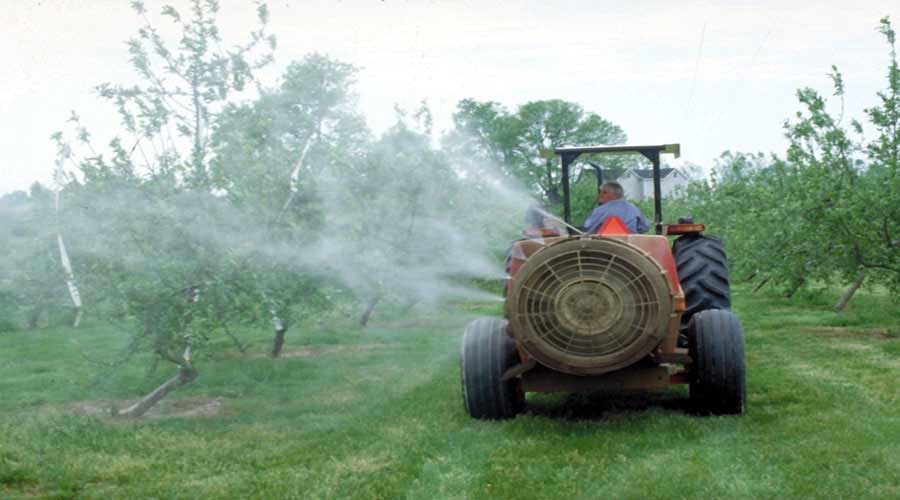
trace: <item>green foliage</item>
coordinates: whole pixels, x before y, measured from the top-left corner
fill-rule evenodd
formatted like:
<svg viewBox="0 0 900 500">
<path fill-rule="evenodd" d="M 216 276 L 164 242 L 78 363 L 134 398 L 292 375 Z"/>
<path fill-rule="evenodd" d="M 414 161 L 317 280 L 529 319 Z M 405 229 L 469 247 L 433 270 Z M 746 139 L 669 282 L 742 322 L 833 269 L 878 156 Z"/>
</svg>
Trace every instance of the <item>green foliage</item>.
<svg viewBox="0 0 900 500">
<path fill-rule="evenodd" d="M 290 251 L 314 246 L 324 230 L 325 219 L 317 185 L 321 177 L 331 171 L 351 168 L 363 155 L 369 139 L 363 120 L 354 107 L 354 67 L 317 54 L 312 54 L 288 66 L 279 88 L 265 91 L 256 101 L 226 107 L 216 123 L 212 146 L 215 155 L 212 164 L 213 185 L 225 193 L 234 210 L 253 218 L 256 224 L 264 226 L 249 261 L 253 263 L 254 282 L 259 296 L 286 327 L 296 320 L 299 303 L 322 305 L 318 310 L 304 309 L 308 315 L 327 309 L 328 304 L 321 299 L 331 292 L 321 273 L 300 262 L 288 261 Z M 284 250 L 280 257 L 272 249 Z"/>
<path fill-rule="evenodd" d="M 508 175 L 517 179 L 555 208 L 563 200 L 558 156 L 554 152 L 554 148 L 571 145 L 619 144 L 625 142 L 626 136 L 622 129 L 595 113 L 587 112 L 578 104 L 556 99 L 529 102 L 518 107 L 515 113 L 511 113 L 498 103 L 466 99 L 459 102 L 454 116 L 455 130 L 445 140 L 446 147 L 478 155 L 487 160 L 495 162 Z"/>
<path fill-rule="evenodd" d="M 65 219 L 71 241 L 70 250 L 89 303 L 106 304 L 137 322 L 134 348 L 146 348 L 162 359 L 178 364 L 183 363 L 183 353 L 188 346 L 197 351 L 214 335 L 230 324 L 239 324 L 260 314 L 252 309 L 250 276 L 246 271 L 242 246 L 229 238 L 245 230 L 245 223 L 226 207 L 222 199 L 201 192 L 159 189 L 144 184 L 105 186 L 91 184 L 83 186 L 70 186 L 67 193 L 76 208 L 68 211 Z"/>
<path fill-rule="evenodd" d="M 740 277 L 755 276 L 782 286 L 789 295 L 798 289 L 823 283 L 847 283 L 862 276 L 871 284 L 881 283 L 900 294 L 900 154 L 900 89 L 893 32 L 889 20 L 883 19 L 880 29 L 889 43 L 890 51 L 886 89 L 878 94 L 880 104 L 865 111 L 874 133 L 871 138 L 863 134 L 863 124 L 853 119 L 845 126 L 842 114 L 833 116 L 824 97 L 810 87 L 799 90 L 797 95 L 803 109 L 784 125 L 790 144 L 785 159 L 755 155 L 724 153 L 709 182 L 693 183 L 682 201 L 684 208 L 726 239 L 732 268 Z M 834 67 L 830 76 L 834 96 L 843 100 L 844 84 L 842 75 Z"/>
<path fill-rule="evenodd" d="M 465 277 L 497 274 L 497 263 L 489 261 L 499 237 L 505 246 L 510 236 L 491 232 L 491 237 L 465 236 L 459 227 L 499 225 L 490 195 L 498 190 L 496 183 L 462 173 L 446 155 L 432 146 L 430 113 L 425 105 L 409 117 L 401 114 L 395 127 L 374 141 L 355 105 L 355 67 L 315 53 L 289 65 L 277 87 L 256 82 L 252 74 L 268 57 L 252 62 L 249 54 L 264 44 L 262 27 L 251 35 L 251 41 L 224 56 L 215 23 L 217 4 L 194 2 L 189 20 L 168 6 L 162 12 L 182 36 L 176 49 L 169 49 L 141 4 L 134 7 L 145 23 L 129 45 L 134 68 L 142 83 L 136 87 L 100 86 L 101 96 L 114 102 L 135 145 L 118 136 L 111 143 L 112 155 L 94 154 L 89 134 L 73 115 L 74 139 L 55 134 L 61 162 L 75 163 L 81 175 L 59 178 L 68 207 L 60 214 L 86 301 L 96 316 L 113 318 L 135 331 L 129 354 L 152 353 L 154 358 L 185 366 L 215 350 L 243 344 L 236 333 L 246 326 L 272 325 L 277 332 L 344 308 L 353 300 L 373 307 L 378 301 L 400 310 L 465 292 Z M 251 100 L 236 100 L 251 80 L 260 94 Z M 76 158 L 73 143 L 93 154 Z M 506 196 L 522 206 L 524 197 Z"/>
<path fill-rule="evenodd" d="M 34 184 L 30 194 L 14 192 L 0 198 L 0 254 L 8 256 L 0 261 L 0 331 L 9 331 L 24 328 L 31 329 L 57 318 L 61 311 L 70 312 L 62 269 L 59 263 L 55 230 L 56 224 L 52 215 L 53 194 L 38 184 Z"/>
<path fill-rule="evenodd" d="M 107 314 L 136 326 L 131 351 L 151 351 L 158 359 L 190 367 L 192 353 L 229 328 L 259 317 L 262 303 L 253 281 L 252 252 L 239 236 L 252 237 L 247 228 L 259 226 L 258 222 L 231 208 L 227 199 L 213 194 L 209 171 L 211 129 L 229 100 L 255 82 L 254 72 L 270 62 L 275 39 L 264 35 L 268 12 L 262 4 L 257 10 L 259 25 L 246 43 L 224 48 L 217 22 L 218 2 L 192 0 L 189 17 L 168 5 L 160 10 L 172 31 L 159 30 L 140 1 L 131 4 L 143 23 L 128 44 L 132 67 L 140 82 L 134 86 L 103 84 L 96 88 L 100 97 L 113 103 L 121 118 L 123 134 L 110 141 L 111 156 L 93 153 L 90 135 L 73 114 L 74 140 L 93 155 L 76 159 L 71 141 L 60 133 L 54 134 L 61 165 L 68 161 L 77 164 L 81 178 L 60 176 L 57 180 L 67 201 L 58 217 L 69 238 L 72 260 L 83 285 L 83 295 L 99 315 Z M 168 40 L 177 39 L 175 47 Z"/>
<path fill-rule="evenodd" d="M 859 496 L 860 491 L 892 498 L 898 491 L 887 430 L 897 401 L 893 357 L 897 355 L 896 297 L 900 286 L 900 186 L 898 182 L 900 83 L 893 28 L 886 19 L 880 26 L 891 47 L 888 86 L 865 116 L 876 137 L 864 140 L 861 124 L 829 113 L 827 101 L 810 88 L 797 92 L 803 109 L 786 127 L 791 146 L 786 158 L 725 152 L 709 181 L 692 183 L 684 197 L 663 202 L 667 220 L 690 214 L 727 242 L 733 275 L 769 279 L 789 291 L 819 287 L 790 301 L 737 288 L 735 307 L 746 323 L 751 381 L 750 413 L 740 420 L 696 419 L 681 412 L 683 393 L 632 399 L 533 397 L 531 414 L 504 424 L 494 437 L 465 417 L 459 404 L 457 358 L 460 317 L 478 312 L 501 314 L 499 261 L 534 195 L 558 211 L 561 193 L 556 146 L 624 143 L 622 129 L 573 103 L 557 100 L 529 102 L 511 112 L 495 102 L 461 101 L 442 149 L 435 148 L 428 106 L 399 115 L 396 126 L 373 139 L 355 105 L 355 67 L 315 53 L 289 65 L 277 86 L 267 86 L 253 75 L 271 60 L 276 41 L 265 33 L 268 9 L 258 6 L 259 27 L 239 46 L 220 39 L 216 1 L 192 0 L 188 13 L 162 6 L 163 30 L 140 2 L 131 3 L 143 22 L 128 47 L 139 84 L 97 87 L 122 117 L 122 132 L 102 155 L 92 150 L 90 133 L 72 115 L 73 138 L 55 134 L 61 164 L 75 164 L 79 174 L 57 178 L 66 204 L 57 216 L 50 191 L 40 188 L 0 198 L 0 268 L 0 330 L 13 330 L 47 316 L 50 329 L 0 335 L 0 470 L 0 495 L 170 497 L 189 491 L 205 496 L 550 497 L 757 497 Z M 181 419 L 111 425 L 103 419 L 69 416 L 73 401 L 131 397 L 158 384 L 154 369 L 160 360 L 184 366 L 200 360 L 213 370 L 183 395 L 218 397 L 227 402 L 228 417 L 198 422 Z M 90 318 L 83 330 L 54 329 L 52 319 L 70 311 L 55 246 L 55 229 L 63 229 Z M 853 277 L 862 268 L 875 288 L 847 315 L 821 312 L 833 297 L 827 285 Z M 305 332 L 277 363 L 256 355 L 267 350 L 273 318 Z M 596 204 L 596 179 L 580 164 L 571 190 L 576 221 Z M 363 333 L 354 319 L 363 306 L 379 303 L 389 311 Z M 460 309 L 424 319 L 417 305 L 453 297 Z M 833 463 L 834 449 L 850 450 L 866 459 L 857 464 Z M 610 178 L 632 163 L 600 160 Z M 836 69 L 830 74 L 836 97 L 843 97 L 844 80 Z M 797 445 L 814 452 L 797 462 Z M 662 494 L 653 487 L 661 482 L 676 485 Z M 381 381 L 379 397 L 371 397 L 372 381 Z M 206 441 L 231 436 L 212 450 Z M 385 319 L 414 325 L 394 329 Z"/>
<path fill-rule="evenodd" d="M 598 205 L 598 187 L 596 174 L 592 171 L 582 170 L 581 175 L 576 177 L 570 187 L 571 207 L 572 220 L 575 225 L 581 225 Z M 611 172 L 604 170 L 604 182 L 610 181 L 613 175 Z M 645 214 L 653 213 L 645 210 Z"/>
<path fill-rule="evenodd" d="M 280 221 L 288 224 L 293 220 L 308 221 L 314 208 L 315 180 L 327 167 L 342 168 L 354 163 L 363 153 L 369 140 L 363 119 L 355 108 L 355 95 L 352 88 L 356 67 L 314 53 L 288 66 L 279 88 L 265 91 L 259 99 L 249 103 L 227 105 L 216 123 L 211 145 L 215 155 L 212 161 L 213 185 L 222 190 L 244 211 L 260 211 L 260 216 L 274 221 L 278 216 L 291 215 Z M 293 201 L 285 208 L 285 201 L 289 199 Z"/>
<path fill-rule="evenodd" d="M 233 94 L 241 92 L 255 80 L 253 72 L 272 62 L 275 38 L 264 33 L 269 11 L 260 4 L 257 11 L 259 26 L 251 32 L 249 41 L 224 48 L 217 22 L 218 2 L 214 0 L 191 0 L 190 16 L 185 18 L 174 7 L 166 5 L 160 10 L 175 32 L 162 31 L 153 23 L 142 2 L 132 2 L 132 7 L 143 22 L 136 35 L 127 41 L 132 69 L 140 79 L 140 84 L 127 86 L 104 83 L 97 87 L 98 94 L 115 105 L 121 118 L 123 128 L 133 137 L 134 145 L 130 150 L 138 149 L 144 160 L 144 165 L 154 176 L 182 178 L 188 185 L 203 188 L 210 186 L 208 167 L 210 133 L 217 116 Z M 113 147 L 118 156 L 132 154 L 121 147 L 121 138 Z M 172 47 L 167 40 L 178 39 L 177 47 Z M 181 153 L 187 147 L 189 154 Z"/>
<path fill-rule="evenodd" d="M 900 229 L 900 199 L 897 192 L 900 185 L 898 156 L 900 115 L 897 110 L 900 92 L 897 80 L 897 65 L 893 32 L 886 18 L 880 28 L 891 46 L 887 90 L 879 93 L 880 104 L 866 111 L 877 135 L 871 142 L 862 135 L 862 124 L 852 120 L 848 131 L 841 123 L 841 117 L 836 118 L 828 112 L 824 99 L 811 89 L 801 89 L 797 94 L 806 110 L 785 126 L 791 143 L 787 156 L 792 169 L 787 173 L 792 181 L 786 187 L 806 236 L 814 234 L 828 245 L 826 255 L 812 263 L 814 268 L 829 267 L 847 281 L 861 271 L 865 271 L 872 281 L 880 281 L 900 292 L 900 247 L 896 243 Z M 843 99 L 843 79 L 835 68 L 832 77 L 835 96 Z"/>
<path fill-rule="evenodd" d="M 573 103 L 560 100 L 529 101 L 511 112 L 495 102 L 459 101 L 454 128 L 436 148 L 427 103 L 411 114 L 399 110 L 396 126 L 373 138 L 355 104 L 356 67 L 315 53 L 289 65 L 276 86 L 257 81 L 255 72 L 270 62 L 275 40 L 264 33 L 269 14 L 263 5 L 257 11 L 259 26 L 244 44 L 230 45 L 219 37 L 217 2 L 193 0 L 187 15 L 167 5 L 159 12 L 170 31 L 163 30 L 139 1 L 132 4 L 143 23 L 128 46 L 138 85 L 102 84 L 97 91 L 119 111 L 123 129 L 102 155 L 94 151 L 90 135 L 74 113 L 70 121 L 75 136 L 54 135 L 61 165 L 76 165 L 78 175 L 58 174 L 64 209 L 54 212 L 51 193 L 43 189 L 0 199 L 0 249 L 13 257 L 0 264 L 0 330 L 66 313 L 66 286 L 55 253 L 55 229 L 63 229 L 89 315 L 117 322 L 134 333 L 121 355 L 188 366 L 196 359 L 210 360 L 234 347 L 246 349 L 239 333 L 272 325 L 274 329 L 345 322 L 350 315 L 379 304 L 402 316 L 418 304 L 453 299 L 465 304 L 497 295 L 502 274 L 498 261 L 519 228 L 525 208 L 537 196 L 558 214 L 562 197 L 557 146 L 624 143 L 626 135 L 619 127 Z M 689 214 L 726 240 L 733 274 L 770 280 L 789 292 L 846 281 L 864 270 L 871 284 L 900 292 L 900 165 L 900 80 L 891 25 L 885 19 L 880 28 L 892 48 L 886 89 L 866 115 L 875 139 L 864 139 L 862 124 L 831 115 L 826 100 L 809 88 L 797 92 L 803 110 L 785 125 L 790 145 L 786 158 L 725 152 L 708 180 L 693 183 L 682 198 L 664 200 L 666 219 Z M 587 156 L 573 167 L 572 200 L 574 219 L 579 222 L 595 206 L 597 182 L 587 162 L 597 162 L 608 179 L 640 160 L 632 156 L 616 160 Z M 843 98 L 844 80 L 836 68 L 830 76 L 836 97 Z"/>
<path fill-rule="evenodd" d="M 319 196 L 323 199 L 329 230 L 321 241 L 320 252 L 325 255 L 340 255 L 339 259 L 324 264 L 366 302 L 383 299 L 404 302 L 423 300 L 432 301 L 442 296 L 441 281 L 435 274 L 447 268 L 447 259 L 454 259 L 452 241 L 448 236 L 455 226 L 450 215 L 457 206 L 460 183 L 446 157 L 432 147 L 430 137 L 401 115 L 396 124 L 371 146 L 364 156 L 341 172 L 329 172 L 321 179 Z"/>
</svg>

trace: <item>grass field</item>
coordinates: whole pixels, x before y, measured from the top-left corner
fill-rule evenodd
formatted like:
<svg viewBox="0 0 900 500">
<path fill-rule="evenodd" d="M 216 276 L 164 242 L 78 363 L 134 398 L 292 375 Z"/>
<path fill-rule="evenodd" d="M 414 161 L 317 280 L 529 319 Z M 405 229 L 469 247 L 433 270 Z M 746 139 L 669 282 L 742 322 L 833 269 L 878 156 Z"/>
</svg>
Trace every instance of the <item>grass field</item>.
<svg viewBox="0 0 900 500">
<path fill-rule="evenodd" d="M 104 417 L 102 409 L 143 394 L 170 375 L 168 366 L 148 374 L 146 359 L 112 370 L 87 361 L 125 346 L 125 336 L 111 325 L 89 325 L 78 330 L 61 328 L 0 335 L 0 497 L 119 498 L 530 498 L 539 499 L 900 498 L 900 340 L 897 336 L 899 307 L 883 295 L 861 293 L 844 314 L 829 312 L 835 294 L 789 299 L 771 295 L 752 296 L 743 288 L 735 292 L 735 308 L 746 329 L 749 411 L 742 417 L 696 417 L 686 412 L 686 389 L 644 395 L 530 396 L 528 412 L 507 423 L 473 421 L 464 414 L 459 389 L 458 352 L 464 318 L 498 307 L 487 305 L 377 324 L 367 330 L 290 332 L 287 358 L 278 360 L 226 351 L 199 363 L 199 379 L 165 399 L 160 414 L 135 422 Z M 249 333 L 250 352 L 266 352 L 267 332 Z"/>
</svg>

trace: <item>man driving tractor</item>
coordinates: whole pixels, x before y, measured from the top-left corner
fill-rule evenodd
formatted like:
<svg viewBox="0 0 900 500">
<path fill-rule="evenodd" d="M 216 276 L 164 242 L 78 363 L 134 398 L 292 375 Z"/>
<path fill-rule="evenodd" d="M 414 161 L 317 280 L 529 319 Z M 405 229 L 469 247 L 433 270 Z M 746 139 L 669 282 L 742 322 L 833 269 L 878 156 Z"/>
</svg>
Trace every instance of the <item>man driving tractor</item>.
<svg viewBox="0 0 900 500">
<path fill-rule="evenodd" d="M 585 221 L 584 225 L 588 234 L 596 233 L 599 227 L 610 217 L 618 217 L 632 233 L 645 233 L 650 227 L 649 223 L 638 207 L 623 199 L 624 192 L 622 186 L 614 181 L 602 185 L 599 190 L 598 199 L 600 206 L 594 209 Z"/>
</svg>

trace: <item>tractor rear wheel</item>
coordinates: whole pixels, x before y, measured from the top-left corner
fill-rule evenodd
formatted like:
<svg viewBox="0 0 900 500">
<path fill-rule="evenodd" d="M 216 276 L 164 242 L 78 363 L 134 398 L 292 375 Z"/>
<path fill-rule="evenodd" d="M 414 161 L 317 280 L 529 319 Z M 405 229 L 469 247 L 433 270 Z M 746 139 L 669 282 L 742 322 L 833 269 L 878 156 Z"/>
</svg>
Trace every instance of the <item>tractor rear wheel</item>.
<svg viewBox="0 0 900 500">
<path fill-rule="evenodd" d="M 506 334 L 507 321 L 500 318 L 486 317 L 477 319 L 468 324 L 465 330 L 461 354 L 461 368 L 462 394 L 466 410 L 472 418 L 485 419 L 505 419 L 512 418 L 524 409 L 524 395 L 519 378 L 513 378 L 506 381 L 502 380 L 502 375 L 519 361 L 514 341 Z"/>
<path fill-rule="evenodd" d="M 704 310 L 715 309 L 729 310 L 731 306 L 727 261 L 724 246 L 719 238 L 697 234 L 679 236 L 673 244 L 673 252 L 679 280 L 685 296 L 685 310 L 682 315 L 678 346 L 683 347 L 687 346 L 687 331 L 690 320 L 697 313 Z"/>
<path fill-rule="evenodd" d="M 689 352 L 693 361 L 690 385 L 690 397 L 699 413 L 719 415 L 743 414 L 746 404 L 746 383 L 743 334 L 740 322 L 731 311 L 719 310 L 708 310 L 695 314 L 689 328 Z"/>
</svg>

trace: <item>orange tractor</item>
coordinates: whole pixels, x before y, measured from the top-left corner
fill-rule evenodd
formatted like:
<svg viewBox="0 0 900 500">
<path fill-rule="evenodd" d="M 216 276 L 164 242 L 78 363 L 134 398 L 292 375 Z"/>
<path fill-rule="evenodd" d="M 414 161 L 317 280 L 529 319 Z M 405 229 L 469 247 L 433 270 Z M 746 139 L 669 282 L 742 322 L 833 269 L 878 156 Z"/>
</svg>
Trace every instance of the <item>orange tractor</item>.
<svg viewBox="0 0 900 500">
<path fill-rule="evenodd" d="M 680 154 L 679 144 L 653 146 L 566 147 L 555 150 L 561 156 L 564 217 L 573 234 L 521 240 L 513 244 L 504 318 L 478 318 L 466 326 L 461 353 L 462 395 L 467 412 L 476 419 L 509 419 L 525 409 L 525 392 L 576 392 L 662 389 L 677 384 L 690 384 L 690 399 L 700 414 L 741 414 L 745 408 L 746 395 L 743 334 L 740 322 L 730 310 L 730 297 L 725 250 L 720 240 L 703 234 L 704 226 L 683 218 L 676 224 L 663 224 L 661 210 L 660 154 Z M 639 153 L 652 162 L 655 210 L 655 235 L 630 234 L 621 223 L 604 224 L 596 234 L 579 233 L 571 226 L 569 172 L 572 162 L 583 154 L 612 154 Z M 669 236 L 677 236 L 670 247 Z"/>
</svg>

